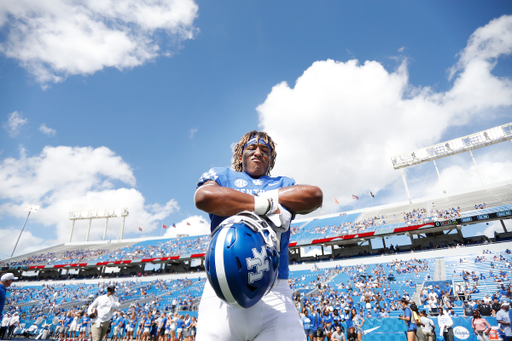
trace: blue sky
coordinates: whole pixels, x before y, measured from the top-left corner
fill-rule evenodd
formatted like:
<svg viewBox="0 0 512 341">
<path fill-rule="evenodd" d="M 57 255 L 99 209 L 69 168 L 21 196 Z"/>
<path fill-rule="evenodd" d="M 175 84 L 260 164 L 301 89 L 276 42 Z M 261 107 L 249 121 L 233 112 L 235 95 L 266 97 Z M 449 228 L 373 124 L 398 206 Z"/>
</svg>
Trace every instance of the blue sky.
<svg viewBox="0 0 512 341">
<path fill-rule="evenodd" d="M 391 169 L 390 156 L 512 121 L 512 17 L 512 5 L 507 1 L 433 1 L 426 2 L 330 1 L 156 1 L 84 1 L 80 7 L 65 1 L 38 1 L 19 0 L 0 3 L 0 236 L 6 240 L 4 256 L 10 253 L 26 215 L 21 206 L 25 203 L 41 205 L 41 210 L 32 216 L 20 243 L 19 253 L 66 241 L 69 237 L 68 211 L 124 207 L 130 210 L 125 237 L 156 236 L 163 232 L 158 226 L 175 223 L 180 228 L 166 233 L 191 230 L 186 221 L 194 224 L 193 234 L 206 230 L 206 215 L 194 208 L 193 195 L 196 179 L 212 166 L 230 166 L 231 146 L 248 130 L 265 128 L 278 143 L 278 160 L 274 173 L 294 176 L 299 182 L 320 185 L 326 197 L 322 213 L 369 206 L 368 190 L 376 194 L 375 205 L 406 200 L 399 173 Z M 474 152 L 486 182 L 509 180 L 512 173 L 512 146 L 503 144 Z M 480 185 L 468 155 L 439 160 L 438 164 L 452 190 Z M 440 192 L 434 168 L 429 164 L 408 170 L 412 195 L 418 197 Z M 91 240 L 102 238 L 104 222 L 94 223 Z M 86 222 L 78 223 L 74 240 L 85 240 Z M 115 238 L 120 221 L 114 221 L 108 238 Z M 352 203 L 351 194 L 362 196 L 360 202 Z M 342 207 L 333 204 L 336 197 Z"/>
</svg>

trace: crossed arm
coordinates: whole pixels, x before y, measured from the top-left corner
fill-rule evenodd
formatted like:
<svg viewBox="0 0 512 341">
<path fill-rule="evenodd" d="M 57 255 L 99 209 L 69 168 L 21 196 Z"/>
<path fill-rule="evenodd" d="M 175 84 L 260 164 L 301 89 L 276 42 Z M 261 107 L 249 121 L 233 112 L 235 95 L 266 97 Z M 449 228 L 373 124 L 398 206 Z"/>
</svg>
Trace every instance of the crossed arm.
<svg viewBox="0 0 512 341">
<path fill-rule="evenodd" d="M 197 208 L 209 213 L 225 217 L 234 215 L 242 211 L 254 211 L 254 196 L 234 190 L 230 188 L 220 186 L 214 181 L 208 181 L 196 190 L 194 200 Z M 306 214 L 312 212 L 317 209 L 322 205 L 323 197 L 322 191 L 317 186 L 301 185 L 296 185 L 279 189 L 279 203 L 293 214 Z"/>
</svg>

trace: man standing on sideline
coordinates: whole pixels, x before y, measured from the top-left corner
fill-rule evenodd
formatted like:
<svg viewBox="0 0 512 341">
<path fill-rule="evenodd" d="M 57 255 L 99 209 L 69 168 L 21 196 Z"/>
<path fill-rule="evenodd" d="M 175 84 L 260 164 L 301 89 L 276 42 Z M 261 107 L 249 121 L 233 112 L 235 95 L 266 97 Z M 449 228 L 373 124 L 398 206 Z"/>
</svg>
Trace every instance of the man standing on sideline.
<svg viewBox="0 0 512 341">
<path fill-rule="evenodd" d="M 0 280 L 0 320 L 2 319 L 3 315 L 3 309 L 5 305 L 6 299 L 6 288 L 10 286 L 13 282 L 13 281 L 19 279 L 16 277 L 11 273 L 5 273 L 7 274 L 3 274 Z"/>
<path fill-rule="evenodd" d="M 91 330 L 92 336 L 92 341 L 102 341 L 108 330 L 113 313 L 114 309 L 119 308 L 120 304 L 118 298 L 114 296 L 115 290 L 115 285 L 109 285 L 107 288 L 107 294 L 97 297 L 92 304 L 88 307 L 88 313 L 91 318 L 92 322 Z"/>
<path fill-rule="evenodd" d="M 504 341 L 512 341 L 512 337 L 511 320 L 509 312 L 509 302 L 504 302 L 506 303 L 502 303 L 501 310 L 498 311 L 496 315 L 496 319 L 497 321 L 500 325 L 500 334 Z"/>
<path fill-rule="evenodd" d="M 251 308 L 242 310 L 231 307 L 218 298 L 209 282 L 206 283 L 199 309 L 199 323 L 197 329 L 197 341 L 221 340 L 225 341 L 246 340 L 264 341 L 299 340 L 306 340 L 306 336 L 292 299 L 292 293 L 288 283 L 289 259 L 288 249 L 290 234 L 289 225 L 295 214 L 307 214 L 322 206 L 323 194 L 317 186 L 297 185 L 294 179 L 284 176 L 271 177 L 270 172 L 274 166 L 277 156 L 275 143 L 265 132 L 251 131 L 243 136 L 234 148 L 233 161 L 233 168 L 215 167 L 202 175 L 197 185 L 194 199 L 197 208 L 210 214 L 212 232 L 224 219 L 244 211 L 249 211 L 261 216 L 279 219 L 280 255 L 278 278 L 270 292 Z"/>
</svg>

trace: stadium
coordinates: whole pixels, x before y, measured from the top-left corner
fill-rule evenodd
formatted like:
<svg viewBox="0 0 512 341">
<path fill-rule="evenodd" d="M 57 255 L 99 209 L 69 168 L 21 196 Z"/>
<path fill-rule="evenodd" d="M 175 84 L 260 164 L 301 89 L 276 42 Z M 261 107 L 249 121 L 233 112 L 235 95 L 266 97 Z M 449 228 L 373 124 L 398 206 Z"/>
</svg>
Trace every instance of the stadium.
<svg viewBox="0 0 512 341">
<path fill-rule="evenodd" d="M 511 1 L 362 1 L 48 0 L 5 0 L 0 3 L 0 263 L 0 340 L 133 341 L 512 341 L 512 28 Z"/>
<path fill-rule="evenodd" d="M 456 340 L 476 339 L 464 309 L 465 301 L 479 309 L 490 308 L 484 316 L 493 327 L 492 337 L 498 340 L 496 314 L 502 301 L 512 297 L 512 234 L 506 227 L 512 217 L 512 181 L 485 185 L 471 190 L 365 208 L 357 210 L 300 219 L 292 223 L 289 246 L 290 282 L 298 314 L 304 316 L 304 310 L 333 314 L 334 322 L 349 331 L 343 307 L 350 307 L 364 319 L 364 340 L 398 340 L 404 338 L 405 324 L 397 319 L 403 312 L 399 300 L 406 298 L 414 302 L 431 317 L 437 327 L 438 308 L 451 311 Z M 12 328 L 3 322 L 0 337 L 78 339 L 89 339 L 90 325 L 84 314 L 88 305 L 110 285 L 114 284 L 121 304 L 115 317 L 108 337 L 113 340 L 142 338 L 142 319 L 148 312 L 172 314 L 178 319 L 201 318 L 197 312 L 205 282 L 205 255 L 210 239 L 209 234 L 174 238 L 122 239 L 115 241 L 76 241 L 1 260 L 2 273 L 12 273 L 20 279 L 9 287 L 9 297 L 4 319 L 20 319 Z M 424 160 L 420 160 L 421 150 L 392 158 L 394 167 L 406 167 L 493 144 L 512 140 L 512 123 L 423 149 Z M 70 212 L 72 238 L 75 220 L 114 217 L 127 218 L 127 210 L 123 208 L 117 216 L 116 211 Z M 502 228 L 491 238 L 481 235 L 467 235 L 466 231 L 471 224 L 499 222 Z M 399 246 L 391 243 L 397 238 L 407 238 L 409 242 Z M 318 251 L 313 255 L 303 250 L 316 246 Z"/>
</svg>

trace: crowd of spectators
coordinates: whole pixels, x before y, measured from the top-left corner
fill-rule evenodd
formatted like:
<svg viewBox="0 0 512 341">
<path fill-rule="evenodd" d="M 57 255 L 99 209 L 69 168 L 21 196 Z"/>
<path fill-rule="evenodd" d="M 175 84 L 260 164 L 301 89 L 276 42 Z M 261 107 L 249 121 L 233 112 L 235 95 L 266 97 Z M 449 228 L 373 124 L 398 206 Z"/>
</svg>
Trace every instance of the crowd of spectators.
<svg viewBox="0 0 512 341">
<path fill-rule="evenodd" d="M 447 220 L 448 219 L 455 219 L 460 217 L 461 215 L 461 209 L 460 207 L 454 208 L 452 207 L 451 209 L 441 210 L 436 210 L 435 213 L 432 209 L 432 215 L 438 218 L 439 219 Z"/>
<path fill-rule="evenodd" d="M 330 323 L 328 328 L 322 328 L 325 334 L 334 334 L 337 325 L 348 329 L 349 321 L 354 325 L 369 318 L 391 317 L 403 312 L 402 300 L 410 301 L 417 286 L 433 272 L 431 261 L 420 259 L 401 260 L 397 259 L 387 263 L 349 266 L 335 266 L 320 270 L 315 264 L 310 273 L 302 271 L 297 277 L 292 276 L 289 282 L 294 292 L 297 309 L 303 321 L 319 313 L 323 327 Z M 9 317 L 18 316 L 21 321 L 33 321 L 42 315 L 49 324 L 45 328 L 53 331 L 53 335 L 64 332 L 66 337 L 72 337 L 73 330 L 77 337 L 80 332 L 79 326 L 87 325 L 85 310 L 89 302 L 103 293 L 111 282 L 101 282 L 94 284 L 47 284 L 37 287 L 10 286 L 10 299 Z M 132 337 L 139 340 L 142 336 L 143 316 L 150 316 L 157 329 L 161 321 L 155 322 L 162 313 L 176 323 L 180 316 L 173 315 L 177 310 L 185 307 L 190 310 L 197 306 L 197 299 L 201 294 L 205 280 L 192 280 L 186 279 L 164 280 L 160 279 L 149 282 L 142 282 L 138 279 L 119 282 L 116 292 L 122 302 L 129 300 L 150 298 L 143 303 L 132 303 L 129 308 L 118 313 L 112 323 L 111 337 L 126 337 L 128 332 L 125 327 L 130 323 L 135 325 Z M 466 317 L 473 316 L 471 311 L 477 311 L 483 316 L 497 316 L 503 300 L 512 298 L 512 286 L 509 281 L 497 284 L 496 291 L 483 296 L 479 291 L 479 283 L 494 272 L 492 268 L 486 274 L 461 269 L 455 276 L 461 280 L 454 288 L 451 281 L 424 287 L 420 294 L 419 306 L 434 316 L 444 309 L 443 316 L 457 317 L 456 308 Z M 489 266 L 493 263 L 497 272 L 494 276 L 501 277 L 509 272 L 511 267 L 510 251 L 496 254 L 484 249 L 483 254 L 459 258 L 460 264 L 483 264 Z M 67 302 L 78 302 L 79 308 L 61 308 Z M 20 303 L 38 301 L 38 303 L 20 309 Z M 58 323 L 50 323 L 57 316 Z M 76 324 L 74 330 L 69 326 Z"/>
<path fill-rule="evenodd" d="M 103 249 L 94 250 L 82 249 L 77 250 L 65 251 L 64 254 L 59 256 L 59 262 L 67 262 L 65 263 L 74 262 L 81 262 L 89 260 L 94 259 L 109 252 L 109 250 Z"/>
<path fill-rule="evenodd" d="M 361 221 L 347 222 L 336 225 L 333 224 L 329 225 L 315 227 L 307 232 L 317 235 L 325 235 L 334 236 L 346 234 L 355 234 L 371 230 L 373 228 L 389 224 L 387 221 L 387 215 L 381 215 L 379 216 L 369 217 Z M 437 210 L 431 209 L 429 213 L 426 208 L 413 209 L 412 211 L 400 213 L 401 217 L 400 221 L 405 225 L 411 225 L 420 224 L 434 217 L 438 219 L 451 219 L 461 217 L 461 207 L 453 208 L 443 209 L 445 210 Z M 291 235 L 299 235 L 304 232 L 304 230 L 295 226 L 291 230 Z M 398 219 L 396 214 L 393 214 L 392 220 L 394 219 Z"/>
<path fill-rule="evenodd" d="M 91 260 L 96 258 L 109 252 L 109 250 L 103 249 L 94 250 L 84 249 L 74 250 L 66 251 L 62 253 L 50 252 L 42 254 L 28 256 L 28 257 L 18 261 L 8 262 L 0 262 L 1 266 L 21 266 L 44 265 L 49 265 L 63 263 L 76 263 Z"/>
<path fill-rule="evenodd" d="M 28 256 L 28 257 L 18 261 L 8 262 L 0 262 L 1 266 L 28 266 L 32 265 L 41 264 L 48 265 L 52 263 L 52 261 L 56 261 L 55 253 L 47 253 L 43 254 L 35 255 Z"/>
<path fill-rule="evenodd" d="M 202 253 L 206 251 L 210 238 L 209 234 L 195 237 L 181 236 L 173 239 L 140 243 L 111 251 L 102 249 L 98 250 L 83 249 L 66 251 L 62 253 L 51 252 L 37 255 L 32 255 L 18 261 L 0 263 L 4 266 L 18 266 L 47 265 L 69 263 L 75 263 L 94 260 L 99 261 L 114 261 L 164 257 L 192 253 Z M 346 222 L 315 227 L 310 230 L 300 227 L 292 225 L 291 229 L 292 241 L 299 239 L 301 234 L 310 235 L 337 236 L 349 234 L 358 234 L 389 223 L 386 215 L 369 217 L 361 221 Z M 436 210 L 432 209 L 428 213 L 426 208 L 420 208 L 407 212 L 401 212 L 401 222 L 405 225 L 419 224 L 433 218 L 442 219 L 452 219 L 461 217 L 461 207 Z M 423 246 L 416 249 L 423 250 L 448 246 Z M 487 208 L 487 204 L 475 204 L 475 209 Z M 395 221 L 398 217 L 394 214 L 390 221 Z"/>
<path fill-rule="evenodd" d="M 211 237 L 208 235 L 202 235 L 204 236 L 175 238 L 165 241 L 158 241 L 156 245 L 151 243 L 145 242 L 125 247 L 111 252 L 105 256 L 98 259 L 104 261 L 131 260 L 137 259 L 152 258 L 166 257 L 174 255 L 205 252 Z"/>
<path fill-rule="evenodd" d="M 427 217 L 427 209 L 425 208 L 421 208 L 419 209 L 415 209 L 410 212 L 402 212 L 402 218 L 405 223 L 405 224 L 409 225 L 421 223 L 423 219 Z"/>
</svg>

